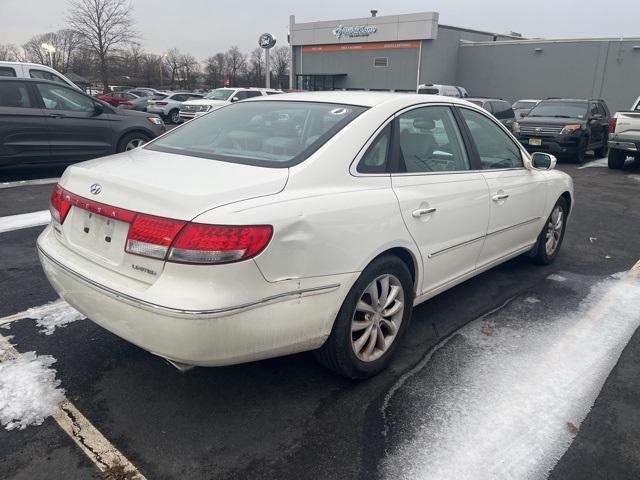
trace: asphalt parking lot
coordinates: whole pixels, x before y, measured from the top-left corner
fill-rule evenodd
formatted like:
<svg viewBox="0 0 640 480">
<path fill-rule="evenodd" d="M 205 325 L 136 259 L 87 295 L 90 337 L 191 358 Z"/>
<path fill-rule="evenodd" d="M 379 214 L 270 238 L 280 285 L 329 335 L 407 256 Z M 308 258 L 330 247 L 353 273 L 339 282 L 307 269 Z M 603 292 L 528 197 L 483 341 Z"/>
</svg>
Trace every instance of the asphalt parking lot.
<svg viewBox="0 0 640 480">
<path fill-rule="evenodd" d="M 547 267 L 533 266 L 527 258 L 516 258 L 417 307 L 408 335 L 390 369 L 366 382 L 350 382 L 325 370 L 307 353 L 226 368 L 198 368 L 182 374 L 160 359 L 124 341 L 85 319 L 48 328 L 35 311 L 21 319 L 0 324 L 0 332 L 22 356 L 30 352 L 56 361 L 50 365 L 67 399 L 147 479 L 199 479 L 542 478 L 588 480 L 640 478 L 640 332 L 633 332 L 640 321 L 637 278 L 629 272 L 640 258 L 640 164 L 629 161 L 623 171 L 608 171 L 605 161 L 591 159 L 585 166 L 559 165 L 575 179 L 576 203 L 557 262 Z M 100 478 L 99 468 L 51 416 L 40 424 L 0 431 L 0 479 Z M 0 320 L 58 299 L 40 269 L 34 245 L 42 226 L 0 232 Z M 2 187 L 0 182 L 0 217 L 46 210 L 52 184 Z M 4 176 L 2 182 L 59 176 L 59 169 L 14 172 Z M 136 478 L 112 469 L 101 478 Z M 12 386 L 0 384 L 0 412 L 4 390 Z"/>
</svg>

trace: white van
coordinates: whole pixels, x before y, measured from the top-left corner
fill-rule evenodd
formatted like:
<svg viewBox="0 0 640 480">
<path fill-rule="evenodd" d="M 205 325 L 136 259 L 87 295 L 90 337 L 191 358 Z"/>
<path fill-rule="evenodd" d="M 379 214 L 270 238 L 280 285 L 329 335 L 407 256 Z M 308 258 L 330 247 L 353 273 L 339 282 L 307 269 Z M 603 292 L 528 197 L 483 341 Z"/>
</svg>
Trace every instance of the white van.
<svg viewBox="0 0 640 480">
<path fill-rule="evenodd" d="M 429 84 L 422 84 L 418 86 L 417 91 L 418 94 L 422 94 L 439 95 L 452 97 L 459 98 L 464 98 L 469 96 L 465 88 L 458 86 L 447 85 Z"/>
<path fill-rule="evenodd" d="M 70 80 L 63 75 L 52 68 L 44 65 L 31 63 L 18 62 L 0 61 L 0 77 L 34 78 L 48 80 L 58 82 L 80 90 L 82 90 Z"/>
</svg>

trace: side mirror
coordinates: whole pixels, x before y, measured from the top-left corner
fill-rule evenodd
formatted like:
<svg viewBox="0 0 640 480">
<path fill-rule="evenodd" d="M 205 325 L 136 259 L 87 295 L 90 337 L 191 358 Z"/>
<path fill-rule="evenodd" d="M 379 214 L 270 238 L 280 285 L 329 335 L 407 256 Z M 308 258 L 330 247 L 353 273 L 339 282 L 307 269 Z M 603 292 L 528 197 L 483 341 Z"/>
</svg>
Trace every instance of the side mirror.
<svg viewBox="0 0 640 480">
<path fill-rule="evenodd" d="M 544 170 L 549 170 L 554 169 L 557 163 L 557 160 L 555 156 L 547 153 L 540 152 L 536 152 L 531 155 L 532 164 L 535 169 Z"/>
<path fill-rule="evenodd" d="M 93 115 L 96 116 L 98 116 L 104 113 L 104 108 L 102 104 L 96 103 L 94 105 Z"/>
<path fill-rule="evenodd" d="M 234 96 L 231 100 L 231 102 L 236 102 L 240 100 L 237 96 L 235 98 Z"/>
</svg>

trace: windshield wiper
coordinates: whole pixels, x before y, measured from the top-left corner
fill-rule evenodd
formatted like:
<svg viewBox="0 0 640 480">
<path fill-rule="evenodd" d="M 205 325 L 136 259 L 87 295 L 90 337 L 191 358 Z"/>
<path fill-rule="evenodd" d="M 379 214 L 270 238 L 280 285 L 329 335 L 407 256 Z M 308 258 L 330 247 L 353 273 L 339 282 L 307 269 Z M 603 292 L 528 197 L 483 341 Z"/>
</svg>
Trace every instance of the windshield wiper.
<svg viewBox="0 0 640 480">
<path fill-rule="evenodd" d="M 558 118 L 574 118 L 568 115 L 554 115 L 551 117 Z"/>
</svg>

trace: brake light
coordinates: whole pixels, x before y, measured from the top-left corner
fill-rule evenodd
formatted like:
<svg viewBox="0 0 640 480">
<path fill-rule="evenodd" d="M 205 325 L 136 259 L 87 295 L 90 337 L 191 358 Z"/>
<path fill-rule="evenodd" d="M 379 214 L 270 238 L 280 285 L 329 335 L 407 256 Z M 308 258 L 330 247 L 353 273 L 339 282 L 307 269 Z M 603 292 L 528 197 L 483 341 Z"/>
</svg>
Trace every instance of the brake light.
<svg viewBox="0 0 640 480">
<path fill-rule="evenodd" d="M 50 212 L 53 219 L 58 223 L 62 224 L 64 221 L 70 209 L 71 205 L 68 193 L 61 188 L 57 183 L 52 192 L 50 203 Z"/>
<path fill-rule="evenodd" d="M 610 122 L 609 127 L 609 133 L 615 133 L 615 132 L 617 125 L 617 118 L 615 117 L 613 117 Z"/>
<path fill-rule="evenodd" d="M 56 185 L 51 196 L 51 214 L 55 221 L 62 224 L 72 206 L 103 216 L 130 224 L 124 250 L 129 253 L 177 263 L 213 264 L 234 262 L 251 258 L 262 252 L 272 238 L 273 228 L 269 225 L 241 226 L 213 225 L 189 222 L 139 213 L 93 201 L 64 190 L 60 185 Z"/>
<path fill-rule="evenodd" d="M 211 225 L 195 223 L 188 223 L 178 235 L 171 247 L 167 260 L 172 262 L 206 264 L 225 263 L 248 259 L 258 255 L 267 245 L 272 237 L 273 229 L 270 225 L 242 226 Z"/>
<path fill-rule="evenodd" d="M 186 222 L 141 214 L 137 214 L 129 229 L 125 249 L 126 252 L 158 259 L 165 259 L 168 250 L 176 235 L 184 226 Z"/>
</svg>

